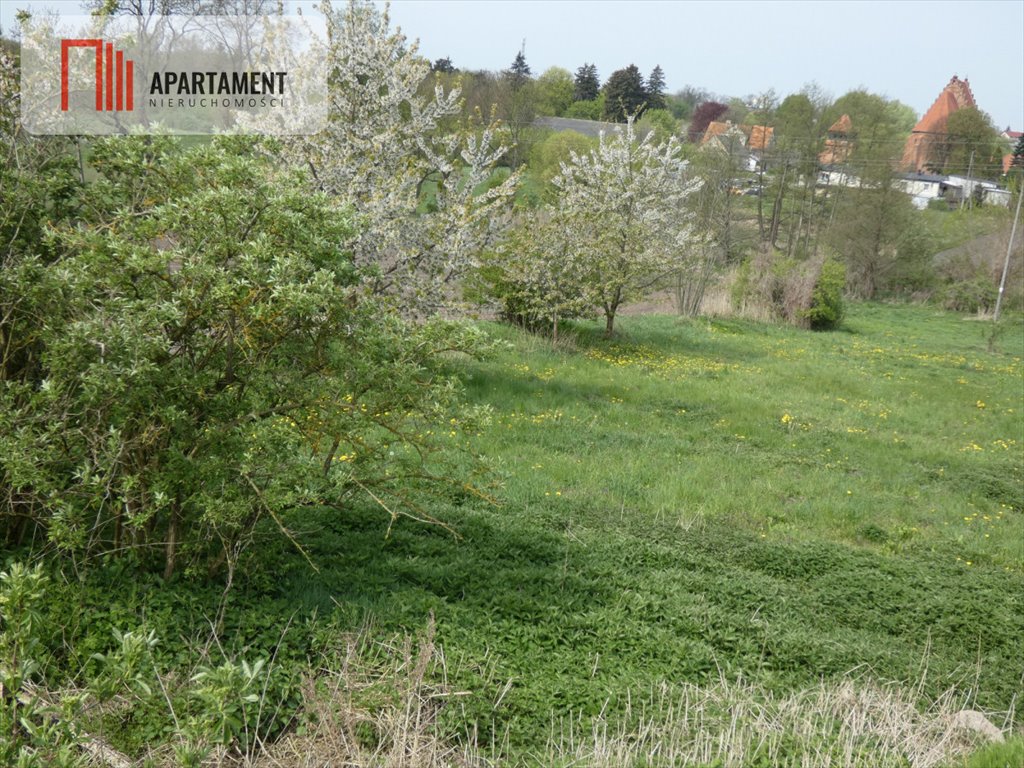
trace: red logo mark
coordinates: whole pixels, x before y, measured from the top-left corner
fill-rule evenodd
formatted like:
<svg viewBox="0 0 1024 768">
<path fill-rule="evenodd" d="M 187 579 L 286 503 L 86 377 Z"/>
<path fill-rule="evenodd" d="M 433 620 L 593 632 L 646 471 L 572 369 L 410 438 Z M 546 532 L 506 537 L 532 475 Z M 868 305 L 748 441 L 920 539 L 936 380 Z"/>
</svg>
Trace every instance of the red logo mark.
<svg viewBox="0 0 1024 768">
<path fill-rule="evenodd" d="M 95 111 L 133 111 L 133 75 L 134 61 L 124 58 L 124 52 L 120 50 L 115 51 L 112 43 L 105 43 L 100 39 L 61 39 L 61 111 L 69 111 L 69 50 L 74 47 L 90 47 L 95 49 Z"/>
</svg>

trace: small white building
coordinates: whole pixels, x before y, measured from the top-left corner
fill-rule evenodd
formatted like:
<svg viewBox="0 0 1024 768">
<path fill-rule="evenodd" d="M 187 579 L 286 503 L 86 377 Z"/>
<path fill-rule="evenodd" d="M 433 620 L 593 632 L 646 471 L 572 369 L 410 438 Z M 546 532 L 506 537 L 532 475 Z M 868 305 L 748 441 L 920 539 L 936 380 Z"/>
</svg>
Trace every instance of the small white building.
<svg viewBox="0 0 1024 768">
<path fill-rule="evenodd" d="M 972 198 L 985 204 L 997 205 L 1008 208 L 1010 196 L 1008 190 L 1000 189 L 997 183 L 991 181 L 964 176 L 951 175 L 946 177 L 945 185 L 949 190 L 943 195 L 948 199 L 954 201 L 966 200 Z"/>
<path fill-rule="evenodd" d="M 822 166 L 819 170 L 817 180 L 818 186 L 841 186 L 858 188 L 862 185 L 859 177 L 852 173 L 850 169 L 844 166 L 833 165 L 831 166 Z"/>
<path fill-rule="evenodd" d="M 931 200 L 938 199 L 944 195 L 944 187 L 945 177 L 933 174 L 919 173 L 908 173 L 900 176 L 896 183 L 902 191 L 910 196 L 915 207 L 920 210 L 926 208 Z"/>
</svg>

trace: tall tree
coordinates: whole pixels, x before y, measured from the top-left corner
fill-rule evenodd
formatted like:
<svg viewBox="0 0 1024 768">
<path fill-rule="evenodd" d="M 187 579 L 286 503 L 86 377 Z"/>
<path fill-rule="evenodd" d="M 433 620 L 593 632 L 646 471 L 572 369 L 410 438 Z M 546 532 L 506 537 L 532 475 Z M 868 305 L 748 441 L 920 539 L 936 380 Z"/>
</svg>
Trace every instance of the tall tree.
<svg viewBox="0 0 1024 768">
<path fill-rule="evenodd" d="M 920 268 L 922 261 L 927 255 L 918 217 L 910 198 L 890 182 L 873 188 L 849 189 L 839 199 L 835 220 L 828 234 L 828 242 L 842 258 L 847 267 L 848 289 L 861 298 L 870 299 L 881 293 L 898 288 L 901 278 Z"/>
<path fill-rule="evenodd" d="M 461 113 L 458 91 L 433 90 L 428 98 L 420 95 L 420 85 L 429 75 L 429 65 L 399 31 L 391 29 L 388 14 L 371 4 L 352 3 L 337 11 L 325 2 L 323 8 L 331 33 L 326 48 L 311 47 L 305 56 L 326 58 L 333 74 L 326 98 L 329 114 L 327 129 L 313 136 L 297 136 L 279 146 L 282 161 L 309 170 L 314 188 L 345 202 L 364 225 L 345 246 L 350 249 L 358 267 L 372 265 L 378 271 L 373 290 L 390 295 L 411 313 L 432 314 L 456 292 L 442 289 L 474 265 L 482 249 L 496 237 L 505 218 L 495 207 L 509 202 L 515 186 L 504 184 L 475 195 L 504 154 L 497 127 L 461 126 L 456 130 L 446 131 L 448 119 Z M 425 183 L 430 181 L 437 212 L 429 216 L 416 216 Z M 271 121 L 279 119 L 270 115 L 260 119 Z"/>
<path fill-rule="evenodd" d="M 537 109 L 536 83 L 530 76 L 530 70 L 522 50 L 517 55 L 511 67 L 503 72 L 498 93 L 498 114 L 508 130 L 512 146 L 508 154 L 508 161 L 514 167 L 518 167 L 525 163 L 530 147 L 528 146 L 529 130 L 536 117 Z"/>
<path fill-rule="evenodd" d="M 914 125 L 914 113 L 897 101 L 859 89 L 847 93 L 837 99 L 824 115 L 823 124 L 829 126 L 844 114 L 849 116 L 855 135 L 848 164 L 859 178 L 872 184 L 891 179 L 895 164 L 900 158 L 906 137 Z"/>
<path fill-rule="evenodd" d="M 517 54 L 510 68 L 506 71 L 508 76 L 512 81 L 514 86 L 520 87 L 530 79 L 532 73 L 530 68 L 526 61 L 525 54 L 525 40 L 523 46 Z"/>
<path fill-rule="evenodd" d="M 437 58 L 431 66 L 431 71 L 438 73 L 451 74 L 457 71 L 449 57 Z"/>
<path fill-rule="evenodd" d="M 656 65 L 648 77 L 646 86 L 647 96 L 647 109 L 666 109 L 665 88 L 665 80 L 663 71 L 660 65 Z"/>
<path fill-rule="evenodd" d="M 574 101 L 592 101 L 597 99 L 600 91 L 600 83 L 596 66 L 595 64 L 585 63 L 576 70 L 574 81 L 574 92 L 573 97 Z"/>
<path fill-rule="evenodd" d="M 700 185 L 687 180 L 679 143 L 673 138 L 662 144 L 655 144 L 650 136 L 639 140 L 630 115 L 623 130 L 610 137 L 602 134 L 597 148 L 585 155 L 574 155 L 552 182 L 561 194 L 557 203 L 563 236 L 569 238 L 564 257 L 579 260 L 585 281 L 580 288 L 605 315 L 607 336 L 613 334 L 616 315 L 623 302 L 636 297 L 681 268 L 692 258 L 693 234 L 684 208 L 686 200 Z"/>
<path fill-rule="evenodd" d="M 604 114 L 605 119 L 615 122 L 626 122 L 629 116 L 637 116 L 644 106 L 647 99 L 647 93 L 643 78 L 638 68 L 631 63 L 628 67 L 613 72 L 604 88 L 606 99 Z"/>
<path fill-rule="evenodd" d="M 693 113 L 688 135 L 689 141 L 696 143 L 700 142 L 710 123 L 716 120 L 727 112 L 729 108 L 728 105 L 715 101 L 705 101 L 699 105 Z"/>
<path fill-rule="evenodd" d="M 997 178 L 1002 172 L 1001 161 L 1003 150 L 1003 144 L 988 115 L 974 107 L 966 107 L 955 112 L 948 118 L 946 140 L 943 144 L 943 171 L 947 173 L 966 173 L 970 172 L 972 176 L 986 178 Z"/>
<path fill-rule="evenodd" d="M 568 70 L 558 67 L 550 67 L 536 80 L 537 110 L 540 114 L 558 116 L 562 116 L 566 110 L 573 102 L 574 88 L 573 77 Z"/>
</svg>

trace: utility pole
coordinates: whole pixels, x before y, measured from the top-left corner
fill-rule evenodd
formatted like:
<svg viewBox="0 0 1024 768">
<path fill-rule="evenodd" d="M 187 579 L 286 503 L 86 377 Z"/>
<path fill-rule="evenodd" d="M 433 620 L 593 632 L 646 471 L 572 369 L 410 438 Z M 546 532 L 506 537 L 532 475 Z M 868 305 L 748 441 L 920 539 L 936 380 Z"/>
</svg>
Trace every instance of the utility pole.
<svg viewBox="0 0 1024 768">
<path fill-rule="evenodd" d="M 970 186 L 970 197 L 973 204 L 974 185 L 971 177 L 973 168 L 974 150 L 972 149 L 969 161 L 968 169 L 961 200 L 960 210 L 963 210 L 965 199 L 967 196 L 968 183 Z M 972 209 L 973 205 L 970 206 Z"/>
<path fill-rule="evenodd" d="M 994 312 L 993 322 L 994 324 L 998 322 L 1011 256 L 1021 210 L 1021 203 L 1024 198 L 1024 183 L 1018 191 L 1018 200 L 1008 246 L 997 297 L 997 301 Z"/>
</svg>

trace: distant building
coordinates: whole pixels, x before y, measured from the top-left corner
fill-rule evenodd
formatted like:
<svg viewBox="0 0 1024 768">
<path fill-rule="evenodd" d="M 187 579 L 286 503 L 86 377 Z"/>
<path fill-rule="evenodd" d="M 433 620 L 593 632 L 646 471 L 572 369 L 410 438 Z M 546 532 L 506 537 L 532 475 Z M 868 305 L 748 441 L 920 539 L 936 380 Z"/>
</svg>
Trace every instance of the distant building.
<svg viewBox="0 0 1024 768">
<path fill-rule="evenodd" d="M 939 147 L 946 137 L 948 119 L 955 112 L 966 107 L 976 107 L 976 103 L 968 81 L 959 79 L 954 75 L 930 108 L 916 125 L 905 145 L 901 166 L 906 171 L 919 173 L 930 169 L 937 164 Z"/>
<path fill-rule="evenodd" d="M 848 114 L 843 114 L 829 129 L 825 140 L 823 149 L 819 156 L 819 163 L 823 166 L 837 166 L 846 164 L 852 154 L 853 142 L 853 132 L 851 119 Z"/>
<path fill-rule="evenodd" d="M 1013 131 L 1008 127 L 999 135 L 1011 143 L 1011 146 L 1015 148 L 1017 143 L 1024 134 L 1024 132 L 1018 131 Z M 1011 153 L 1003 155 L 1002 162 L 1002 172 L 1004 175 L 1008 173 L 1013 163 L 1014 155 Z"/>
<path fill-rule="evenodd" d="M 749 170 L 756 170 L 758 166 L 764 164 L 765 154 L 774 142 L 774 127 L 762 125 L 760 126 L 753 126 L 744 128 L 748 138 L 748 148 L 750 153 Z"/>
<path fill-rule="evenodd" d="M 747 138 L 744 132 L 730 121 L 713 121 L 708 126 L 702 138 L 701 147 L 710 146 L 726 150 L 737 145 L 747 147 Z"/>
</svg>

